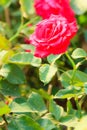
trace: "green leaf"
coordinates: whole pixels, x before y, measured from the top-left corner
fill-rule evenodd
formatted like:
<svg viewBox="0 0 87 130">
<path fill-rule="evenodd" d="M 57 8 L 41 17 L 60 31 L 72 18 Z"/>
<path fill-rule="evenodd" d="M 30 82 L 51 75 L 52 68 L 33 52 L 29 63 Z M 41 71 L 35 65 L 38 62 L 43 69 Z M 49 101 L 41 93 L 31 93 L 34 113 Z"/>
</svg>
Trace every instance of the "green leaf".
<svg viewBox="0 0 87 130">
<path fill-rule="evenodd" d="M 25 81 L 25 76 L 23 72 L 17 65 L 11 64 L 6 64 L 1 68 L 0 73 L 0 75 L 4 77 L 7 81 L 13 84 L 24 84 L 26 80 Z"/>
<path fill-rule="evenodd" d="M 19 86 L 11 84 L 7 81 L 5 80 L 1 80 L 0 83 L 0 91 L 3 95 L 14 96 L 20 96 L 20 91 Z"/>
<path fill-rule="evenodd" d="M 2 34 L 2 36 L 5 36 L 9 38 L 13 35 L 13 30 L 10 28 L 9 27 L 7 22 L 1 21 L 0 22 L 0 34 Z M 4 9 L 1 7 L 0 7 L 0 8 Z M 6 0 L 6 1 L 7 1 L 8 0 Z M 13 0 L 11 0 L 11 1 L 12 1 Z"/>
<path fill-rule="evenodd" d="M 52 100 L 50 102 L 49 108 L 49 112 L 51 112 L 56 119 L 57 120 L 59 120 L 64 113 L 63 108 L 58 105 Z"/>
<path fill-rule="evenodd" d="M 11 111 L 11 112 L 20 114 L 21 113 L 25 113 L 34 112 L 35 113 L 37 111 L 33 111 L 28 104 L 27 101 L 23 102 L 17 102 L 19 101 L 23 99 L 21 98 L 17 98 L 16 100 L 12 101 L 9 107 L 10 107 Z M 17 100 L 18 100 L 18 101 L 17 101 Z"/>
<path fill-rule="evenodd" d="M 64 88 L 68 87 L 73 84 L 75 86 L 79 87 L 84 85 L 85 82 L 86 84 L 87 80 L 87 74 L 78 70 L 76 70 L 74 76 L 72 80 L 73 72 L 73 70 L 68 70 L 70 71 L 67 71 L 61 75 L 60 79 L 62 84 Z"/>
<path fill-rule="evenodd" d="M 27 99 L 26 99 L 22 97 L 21 98 L 17 98 L 13 100 L 9 106 L 11 108 L 11 112 L 18 113 L 24 113 L 35 112 L 37 111 L 33 111 L 30 107 L 27 102 Z"/>
<path fill-rule="evenodd" d="M 87 94 L 87 82 L 86 84 L 85 82 L 84 87 L 85 94 Z"/>
<path fill-rule="evenodd" d="M 13 55 L 13 51 L 12 50 L 6 51 L 8 50 L 3 50 L 1 51 L 0 52 L 0 63 L 1 65 L 6 63 L 7 62 L 8 62 L 9 57 Z"/>
<path fill-rule="evenodd" d="M 1 51 L 0 52 L 0 63 L 1 63 L 4 57 L 7 53 L 9 51 L 3 50 Z"/>
<path fill-rule="evenodd" d="M 69 99 L 67 102 L 67 114 L 70 115 L 71 115 L 76 118 L 80 118 L 80 117 L 81 113 L 80 115 L 80 110 L 76 109 L 73 108 L 73 104 Z"/>
<path fill-rule="evenodd" d="M 39 115 L 40 115 L 44 114 L 47 110 L 44 102 L 41 96 L 40 95 L 36 93 L 32 93 L 27 100 L 23 101 L 23 99 L 19 98 L 15 99 L 10 105 L 11 110 L 12 112 L 21 113 L 29 113 L 30 112 L 35 113 L 39 113 Z"/>
<path fill-rule="evenodd" d="M 0 0 L 0 5 L 6 7 L 10 5 L 12 0 Z"/>
<path fill-rule="evenodd" d="M 31 54 L 32 52 L 34 55 L 35 50 L 35 47 L 33 45 L 29 44 L 22 44 L 20 45 L 22 49 L 27 50 L 31 50 Z M 29 35 L 29 34 L 28 33 L 28 35 Z"/>
<path fill-rule="evenodd" d="M 74 113 L 74 109 L 73 108 L 70 100 L 68 100 L 67 103 L 67 113 L 69 114 L 73 114 Z"/>
<path fill-rule="evenodd" d="M 2 101 L 0 101 L 0 116 L 2 116 L 2 115 L 10 113 L 10 108 Z"/>
<path fill-rule="evenodd" d="M 63 99 L 67 98 L 70 99 L 70 98 L 79 96 L 83 94 L 84 94 L 84 90 L 82 89 L 76 90 L 75 88 L 71 87 L 72 88 L 63 89 L 59 90 L 54 97 L 54 99 L 58 98 L 61 99 L 59 98 Z"/>
<path fill-rule="evenodd" d="M 23 0 L 20 0 L 21 9 L 24 17 L 28 17 L 34 13 L 34 8 L 33 3 L 34 5 L 33 0 L 25 0 L 27 1 Z"/>
<path fill-rule="evenodd" d="M 3 49 L 9 49 L 10 45 L 9 41 L 3 36 L 0 34 L 0 48 Z"/>
<path fill-rule="evenodd" d="M 71 0 L 71 5 L 74 10 L 76 14 L 80 15 L 86 12 L 87 10 L 87 0 L 84 0 L 84 2 L 81 0 Z"/>
<path fill-rule="evenodd" d="M 52 129 L 56 127 L 55 126 L 50 120 L 46 118 L 41 118 L 43 119 L 40 119 L 37 121 L 40 125 L 41 126 L 45 129 L 43 130 L 54 130 Z"/>
<path fill-rule="evenodd" d="M 28 116 L 23 115 L 21 116 L 20 116 L 14 120 L 12 120 L 8 126 L 8 130 L 46 130 L 44 129 L 37 123 Z"/>
<path fill-rule="evenodd" d="M 7 24 L 1 21 L 0 22 L 0 34 L 4 35 L 5 37 L 6 31 L 7 30 L 3 30 L 7 28 L 6 27 Z"/>
<path fill-rule="evenodd" d="M 33 89 L 33 91 L 39 93 L 43 98 L 47 100 L 52 99 L 52 96 L 48 94 L 46 90 L 42 89 L 38 89 L 37 91 L 37 89 Z"/>
<path fill-rule="evenodd" d="M 72 115 L 65 115 L 67 116 L 63 116 L 60 120 L 60 124 L 68 127 L 75 127 L 77 125 L 78 119 Z M 78 128 L 78 130 L 79 130 L 79 129 Z"/>
<path fill-rule="evenodd" d="M 47 57 L 48 62 L 51 64 L 52 63 L 56 63 L 54 62 L 62 56 L 60 55 L 51 55 Z"/>
<path fill-rule="evenodd" d="M 76 59 L 80 58 L 84 58 L 87 57 L 87 53 L 82 49 L 80 48 L 78 48 L 74 50 L 72 54 L 72 58 Z"/>
<path fill-rule="evenodd" d="M 44 64 L 40 67 L 39 72 L 40 80 L 44 83 L 46 84 L 49 83 L 57 71 L 57 70 L 56 66 L 47 64 Z"/>
<path fill-rule="evenodd" d="M 39 108 L 36 108 L 36 105 L 31 105 L 34 104 L 33 102 L 32 104 L 28 101 L 29 99 L 28 100 L 24 98 L 20 97 L 22 98 L 17 98 L 11 102 L 10 106 L 11 110 L 11 112 L 18 113 L 23 113 L 21 114 L 26 113 L 34 113 L 32 114 L 36 113 L 40 112 L 37 110 Z M 43 113 L 42 114 L 46 112 L 45 110 L 40 111 Z M 32 108 L 33 108 L 33 109 L 32 110 Z"/>
<path fill-rule="evenodd" d="M 33 54 L 25 52 L 22 52 L 18 53 L 14 55 L 12 56 L 14 57 L 10 57 L 12 58 L 8 61 L 11 63 L 13 63 L 25 65 L 29 65 L 29 64 L 36 67 L 39 67 L 41 63 L 41 59 L 33 56 Z"/>
<path fill-rule="evenodd" d="M 41 96 L 37 93 L 35 93 L 33 92 L 29 97 L 27 101 L 32 110 L 42 113 L 45 113 L 47 110 L 44 102 Z"/>
</svg>

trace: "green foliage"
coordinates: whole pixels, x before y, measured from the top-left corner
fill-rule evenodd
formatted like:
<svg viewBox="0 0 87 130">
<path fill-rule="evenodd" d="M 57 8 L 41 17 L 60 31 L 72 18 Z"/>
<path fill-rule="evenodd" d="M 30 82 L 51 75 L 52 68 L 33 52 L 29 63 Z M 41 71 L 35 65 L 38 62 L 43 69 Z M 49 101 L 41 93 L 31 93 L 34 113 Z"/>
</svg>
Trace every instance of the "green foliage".
<svg viewBox="0 0 87 130">
<path fill-rule="evenodd" d="M 0 48 L 3 49 L 9 49 L 10 42 L 8 41 L 10 40 L 8 40 L 3 36 L 0 34 Z"/>
<path fill-rule="evenodd" d="M 68 115 L 70 116 L 66 116 L 62 117 L 60 121 L 61 121 L 61 125 L 68 126 L 66 127 L 72 128 L 74 125 L 74 128 L 76 123 L 77 125 L 78 119 L 72 115 Z"/>
<path fill-rule="evenodd" d="M 13 0 L 0 0 L 0 5 L 4 7 L 6 7 L 10 5 L 12 1 Z"/>
<path fill-rule="evenodd" d="M 63 108 L 57 105 L 56 104 L 55 102 L 51 100 L 50 102 L 49 109 L 49 110 L 55 118 L 57 120 L 59 120 L 61 117 L 61 115 L 62 117 L 64 113 Z"/>
<path fill-rule="evenodd" d="M 70 88 L 59 90 L 56 94 L 54 98 L 56 98 L 65 99 L 65 98 L 69 99 L 73 97 L 77 97 L 83 94 L 84 93 L 83 89 L 79 88 L 79 90 L 74 88 L 75 87 L 70 87 Z"/>
<path fill-rule="evenodd" d="M 3 65 L 2 69 L 0 71 L 0 76 L 4 77 L 7 81 L 13 84 L 24 84 L 26 80 L 25 77 L 24 73 L 22 73 L 24 72 L 20 69 L 21 68 L 16 65 L 12 64 L 7 64 Z"/>
<path fill-rule="evenodd" d="M 56 63 L 54 62 L 62 56 L 60 55 L 51 55 L 47 57 L 48 62 L 51 64 Z"/>
<path fill-rule="evenodd" d="M 38 122 L 44 129 L 45 130 L 53 130 L 51 129 L 55 128 L 55 126 L 50 120 L 46 118 L 41 118 L 43 119 L 39 119 Z"/>
<path fill-rule="evenodd" d="M 42 19 L 36 15 L 34 7 L 34 0 L 0 0 L 0 130 L 58 130 L 62 130 L 66 128 L 68 130 L 83 130 L 87 129 L 86 120 L 87 122 L 87 61 L 87 43 L 86 45 L 87 39 L 87 3 L 86 5 L 87 0 L 81 1 L 83 0 L 71 0 L 71 6 L 75 12 L 78 25 L 78 31 L 75 37 L 71 41 L 71 45 L 67 50 L 66 54 L 56 55 L 50 55 L 46 58 L 40 59 L 42 58 L 37 58 L 34 54 L 36 48 L 32 45 L 30 43 L 29 39 L 30 35 L 35 31 L 36 25 Z M 28 44 L 25 43 L 25 38 L 27 39 Z"/>
<path fill-rule="evenodd" d="M 41 66 L 39 70 L 39 74 L 40 78 L 41 81 L 46 84 L 50 82 L 52 78 L 55 74 L 57 71 L 57 70 L 56 66 L 47 64 L 45 64 Z"/>
<path fill-rule="evenodd" d="M 72 54 L 72 58 L 76 59 L 80 58 L 84 58 L 87 57 L 87 53 L 82 49 L 80 48 L 78 48 L 74 50 Z"/>
<path fill-rule="evenodd" d="M 0 116 L 2 116 L 2 115 L 10 113 L 10 108 L 2 101 L 0 101 Z"/>
<path fill-rule="evenodd" d="M 33 54 L 25 52 L 21 52 L 19 53 L 18 53 L 14 55 L 13 54 L 13 58 L 12 56 L 11 59 L 9 61 L 10 63 L 14 63 L 24 65 L 29 65 L 29 64 L 36 67 L 40 66 L 41 63 L 41 59 L 39 58 L 34 57 Z"/>
<path fill-rule="evenodd" d="M 26 129 L 32 130 L 36 130 L 34 129 L 39 130 L 44 130 L 40 125 L 33 120 L 28 116 L 24 115 L 20 116 L 15 119 L 11 121 L 8 127 L 8 130 L 16 130 L 14 129 L 19 130 L 28 130 Z"/>
<path fill-rule="evenodd" d="M 46 107 L 42 98 L 39 94 L 35 93 L 32 93 L 27 100 L 24 101 L 23 99 L 19 98 L 15 100 L 10 104 L 10 109 L 11 107 L 12 112 L 21 113 L 25 113 L 23 112 L 27 113 L 32 112 L 36 113 L 43 114 L 47 111 Z"/>
<path fill-rule="evenodd" d="M 17 85 L 12 84 L 5 80 L 1 80 L 0 83 L 0 91 L 3 95 L 14 96 L 20 96 L 21 95 L 19 86 Z"/>
<path fill-rule="evenodd" d="M 62 85 L 66 88 L 70 86 L 71 85 L 73 85 L 79 87 L 84 86 L 84 85 L 87 81 L 87 74 L 78 70 L 74 71 L 72 70 L 68 70 L 70 71 L 67 71 L 61 75 L 60 79 L 62 83 Z"/>
<path fill-rule="evenodd" d="M 3 50 L 1 51 L 0 52 L 0 62 L 2 62 L 5 56 L 8 52 L 9 51 Z"/>
<path fill-rule="evenodd" d="M 24 17 L 29 17 L 29 15 L 32 15 L 34 13 L 33 0 L 25 0 L 27 1 L 23 0 L 20 0 L 21 8 L 22 12 Z"/>
</svg>

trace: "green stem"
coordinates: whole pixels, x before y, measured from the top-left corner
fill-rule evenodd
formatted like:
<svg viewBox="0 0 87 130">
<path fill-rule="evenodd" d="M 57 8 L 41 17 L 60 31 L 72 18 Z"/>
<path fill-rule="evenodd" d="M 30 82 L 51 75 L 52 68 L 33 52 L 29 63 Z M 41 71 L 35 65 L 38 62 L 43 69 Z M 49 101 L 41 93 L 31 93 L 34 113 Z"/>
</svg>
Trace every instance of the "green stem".
<svg viewBox="0 0 87 130">
<path fill-rule="evenodd" d="M 76 69 L 77 71 L 76 65 L 72 58 L 69 56 L 68 52 L 65 53 L 71 64 L 73 68 L 73 72 L 71 80 L 72 84 L 73 84 L 73 79 L 75 75 Z"/>
<path fill-rule="evenodd" d="M 81 107 L 86 98 L 86 94 L 85 93 L 79 101 L 79 103 L 80 107 Z"/>
<path fill-rule="evenodd" d="M 63 70 L 60 68 L 58 68 L 59 71 L 63 73 L 66 71 L 64 70 Z"/>
<path fill-rule="evenodd" d="M 17 37 L 18 37 L 19 34 L 23 26 L 23 16 L 21 16 L 21 23 L 19 27 L 17 32 L 15 32 L 17 33 L 13 35 L 9 40 L 11 42 L 12 41 Z"/>
<path fill-rule="evenodd" d="M 28 22 L 23 25 L 23 19 L 20 25 L 18 30 L 14 36 L 13 36 L 8 40 L 11 42 L 16 38 L 18 37 L 20 32 L 22 32 L 20 31 L 29 25 L 27 24 L 30 24 L 38 18 L 36 17 L 32 19 Z"/>
<path fill-rule="evenodd" d="M 74 80 L 75 73 L 78 68 L 86 59 L 83 60 L 76 65 L 75 65 L 72 76 L 71 80 L 73 84 L 73 78 Z"/>
<path fill-rule="evenodd" d="M 8 7 L 6 7 L 5 9 L 4 7 L 5 19 L 9 27 L 11 27 L 11 21 L 10 16 L 10 12 Z"/>
<path fill-rule="evenodd" d="M 11 42 L 17 37 L 18 37 L 19 34 L 21 30 L 21 28 L 19 28 L 16 34 L 9 39 L 10 43 Z"/>
<path fill-rule="evenodd" d="M 53 86 L 54 85 L 50 84 L 48 85 L 48 89 L 47 93 L 50 95 L 51 95 Z M 47 107 L 49 111 L 49 100 L 47 100 Z"/>
<path fill-rule="evenodd" d="M 70 99 L 67 99 L 67 114 L 71 114 L 69 112 L 70 110 L 69 109 Z M 72 128 L 71 127 L 67 127 L 67 130 L 72 130 Z M 68 103 L 69 103 L 69 104 L 68 105 Z"/>
<path fill-rule="evenodd" d="M 75 74 L 77 69 L 75 68 L 73 71 L 73 72 L 71 80 L 72 84 L 73 84 Z"/>
<path fill-rule="evenodd" d="M 76 68 L 77 68 L 81 65 L 83 64 L 81 63 L 84 63 L 87 59 L 86 58 L 81 61 L 81 62 L 77 63 Z"/>
<path fill-rule="evenodd" d="M 74 70 L 76 67 L 76 66 L 74 62 L 70 56 L 69 55 L 67 51 L 65 54 L 69 60 Z"/>
<path fill-rule="evenodd" d="M 78 98 L 76 96 L 75 100 L 76 104 L 79 114 L 79 118 L 83 117 L 82 116 L 81 112 L 81 108 L 78 101 Z"/>
<path fill-rule="evenodd" d="M 52 84 L 49 84 L 48 89 L 48 94 L 51 95 L 53 86 Z"/>
</svg>

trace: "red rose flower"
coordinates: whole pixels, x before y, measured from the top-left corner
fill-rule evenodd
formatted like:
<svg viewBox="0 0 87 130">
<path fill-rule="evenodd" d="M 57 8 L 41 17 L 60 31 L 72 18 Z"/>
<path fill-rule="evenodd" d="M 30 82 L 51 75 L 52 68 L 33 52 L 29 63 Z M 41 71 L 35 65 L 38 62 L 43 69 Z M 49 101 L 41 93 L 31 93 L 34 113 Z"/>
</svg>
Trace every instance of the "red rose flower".
<svg viewBox="0 0 87 130">
<path fill-rule="evenodd" d="M 70 0 L 35 0 L 34 5 L 35 9 L 37 14 L 41 16 L 43 19 L 48 18 L 49 18 L 51 14 L 58 15 L 62 15 L 68 19 L 70 23 L 71 22 L 75 19 L 74 16 L 74 12 L 70 6 Z"/>
<path fill-rule="evenodd" d="M 38 23 L 35 31 L 30 37 L 31 43 L 32 44 L 36 47 L 35 54 L 35 56 L 40 57 L 45 57 L 51 54 L 57 54 L 64 53 L 67 49 L 70 43 L 70 39 L 76 34 L 77 30 L 76 21 L 74 21 L 71 23 L 69 23 L 65 17 L 58 15 L 50 15 L 52 16 L 48 19 L 46 19 Z"/>
</svg>

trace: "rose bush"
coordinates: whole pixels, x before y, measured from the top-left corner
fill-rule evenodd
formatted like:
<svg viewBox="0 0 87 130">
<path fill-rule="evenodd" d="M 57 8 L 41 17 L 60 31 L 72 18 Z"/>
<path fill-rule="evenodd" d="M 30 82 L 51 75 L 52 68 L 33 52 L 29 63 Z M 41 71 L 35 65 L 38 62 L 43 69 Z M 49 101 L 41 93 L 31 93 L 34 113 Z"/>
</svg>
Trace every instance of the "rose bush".
<svg viewBox="0 0 87 130">
<path fill-rule="evenodd" d="M 70 0 L 35 0 L 34 5 L 35 9 L 37 14 L 41 16 L 43 19 L 48 18 L 49 18 L 51 14 L 59 15 L 60 14 L 67 18 L 69 22 L 71 22 L 75 19 L 74 16 L 74 12 L 70 6 Z"/>
<path fill-rule="evenodd" d="M 35 56 L 40 57 L 45 57 L 51 54 L 57 54 L 64 53 L 67 49 L 70 43 L 70 39 L 76 34 L 77 30 L 76 21 L 75 21 L 71 23 L 69 23 L 67 19 L 60 15 L 56 16 L 58 15 L 51 15 L 49 19 L 46 19 L 38 23 L 35 31 L 30 37 L 31 43 L 32 44 L 36 47 Z"/>
<path fill-rule="evenodd" d="M 87 128 L 86 121 L 87 123 L 87 59 L 87 43 L 87 13 L 83 14 L 81 13 L 83 12 L 79 5 L 83 5 L 83 1 L 79 0 L 23 0 L 0 0 L 0 130 L 86 130 Z M 42 19 L 36 15 L 34 8 L 34 2 L 37 2 L 38 7 L 38 11 L 44 15 L 44 18 L 48 14 L 45 20 L 39 21 Z M 77 15 L 75 20 L 74 13 L 70 7 L 70 2 Z M 79 30 L 77 33 L 77 29 L 76 18 L 78 22 Z M 72 39 L 71 44 L 69 48 L 68 47 L 70 43 L 71 37 Z M 55 54 L 65 53 L 62 55 L 55 55 Z M 64 53 L 67 49 L 68 48 L 68 52 Z M 40 59 L 44 57 L 47 58 Z M 73 37 L 76 34 L 74 38 Z"/>
</svg>

